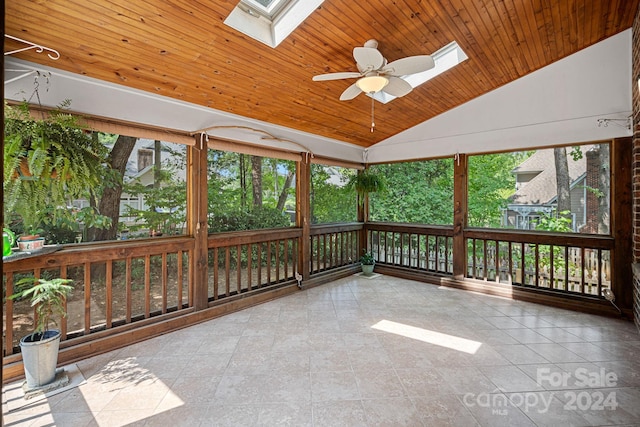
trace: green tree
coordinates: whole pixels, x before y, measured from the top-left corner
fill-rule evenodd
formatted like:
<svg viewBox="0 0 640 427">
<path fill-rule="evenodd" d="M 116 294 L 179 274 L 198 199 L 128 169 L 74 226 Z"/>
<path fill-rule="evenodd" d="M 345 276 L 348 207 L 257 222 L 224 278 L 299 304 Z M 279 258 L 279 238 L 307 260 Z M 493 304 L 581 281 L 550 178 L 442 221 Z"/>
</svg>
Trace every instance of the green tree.
<svg viewBox="0 0 640 427">
<path fill-rule="evenodd" d="M 439 159 L 437 160 L 374 165 L 371 169 L 385 177 L 386 188 L 384 192 L 370 194 L 370 220 L 375 221 L 386 221 L 431 224 L 453 224 L 453 159 Z"/>
<path fill-rule="evenodd" d="M 510 172 L 532 154 L 530 152 L 516 152 L 512 153 L 506 153 L 469 156 L 468 203 L 468 225 L 472 227 L 484 227 L 497 228 L 501 226 L 502 210 L 508 205 L 508 197 L 513 193 L 515 186 L 515 176 Z"/>
<path fill-rule="evenodd" d="M 350 177 L 356 173 L 355 170 L 345 168 L 312 164 L 311 167 L 311 222 L 314 224 L 340 222 L 351 222 L 357 220 L 357 204 L 355 191 L 347 185 Z"/>
</svg>

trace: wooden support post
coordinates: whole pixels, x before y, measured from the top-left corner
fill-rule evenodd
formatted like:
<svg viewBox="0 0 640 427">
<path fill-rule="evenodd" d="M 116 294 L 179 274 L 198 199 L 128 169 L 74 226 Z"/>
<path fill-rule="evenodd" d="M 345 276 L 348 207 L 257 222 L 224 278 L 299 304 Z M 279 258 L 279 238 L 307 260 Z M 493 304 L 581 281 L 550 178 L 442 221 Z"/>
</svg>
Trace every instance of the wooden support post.
<svg viewBox="0 0 640 427">
<path fill-rule="evenodd" d="M 189 259 L 193 292 L 193 304 L 196 310 L 201 310 L 208 307 L 208 248 L 207 209 L 208 205 L 207 198 L 207 146 L 206 141 L 196 134 L 196 145 L 188 147 L 187 156 L 187 171 L 189 178 L 187 210 L 188 233 L 195 238 L 195 245 L 193 253 Z"/>
<path fill-rule="evenodd" d="M 298 248 L 299 252 L 298 261 L 298 270 L 302 275 L 304 280 L 309 279 L 310 275 L 311 250 L 310 239 L 310 194 L 311 166 L 309 156 L 302 156 L 301 161 L 297 162 L 296 185 L 296 202 L 297 206 L 296 213 L 296 226 L 302 228 L 302 234 L 300 244 Z"/>
<path fill-rule="evenodd" d="M 468 158 L 466 154 L 457 154 L 454 160 L 454 201 L 453 242 L 452 246 L 453 258 L 453 278 L 460 280 L 464 279 L 466 272 L 467 257 L 466 252 L 466 245 L 464 231 L 467 225 L 468 209 L 468 200 L 467 196 L 468 188 Z"/>
<path fill-rule="evenodd" d="M 616 298 L 616 304 L 623 309 L 631 310 L 633 303 L 632 265 L 633 261 L 632 190 L 632 137 L 614 139 L 610 146 L 611 183 L 610 216 L 610 230 L 615 242 L 614 250 L 611 258 L 612 278 L 612 290 Z"/>
</svg>

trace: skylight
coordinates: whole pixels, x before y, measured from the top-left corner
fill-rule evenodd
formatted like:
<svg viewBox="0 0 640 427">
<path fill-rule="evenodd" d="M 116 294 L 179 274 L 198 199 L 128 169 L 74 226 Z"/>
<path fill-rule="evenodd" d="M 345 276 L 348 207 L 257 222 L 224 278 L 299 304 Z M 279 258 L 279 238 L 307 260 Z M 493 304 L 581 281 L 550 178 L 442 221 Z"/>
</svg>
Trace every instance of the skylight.
<svg viewBox="0 0 640 427">
<path fill-rule="evenodd" d="M 275 48 L 321 4 L 324 0 L 241 0 L 224 22 L 227 25 L 271 47 Z"/>
<path fill-rule="evenodd" d="M 282 8 L 284 6 L 292 2 L 290 0 L 242 0 L 239 2 L 256 11 L 257 11 L 269 19 L 272 20 Z"/>
<path fill-rule="evenodd" d="M 467 59 L 469 58 L 455 41 L 454 41 L 440 49 L 431 55 L 435 63 L 435 67 L 424 72 L 401 77 L 415 88 L 440 74 L 452 68 Z M 373 95 L 373 98 L 383 103 L 387 103 L 397 98 L 384 92 L 378 92 Z"/>
</svg>

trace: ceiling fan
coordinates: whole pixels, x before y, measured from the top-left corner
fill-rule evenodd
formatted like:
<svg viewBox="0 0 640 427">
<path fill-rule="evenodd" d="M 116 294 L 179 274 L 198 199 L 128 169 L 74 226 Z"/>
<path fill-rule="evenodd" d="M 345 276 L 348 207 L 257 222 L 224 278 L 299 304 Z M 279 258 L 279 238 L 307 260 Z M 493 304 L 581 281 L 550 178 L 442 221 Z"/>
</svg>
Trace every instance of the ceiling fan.
<svg viewBox="0 0 640 427">
<path fill-rule="evenodd" d="M 313 76 L 313 81 L 322 81 L 343 79 L 358 78 L 356 82 L 347 88 L 340 96 L 340 100 L 344 101 L 353 99 L 362 92 L 372 94 L 382 91 L 396 97 L 401 97 L 412 91 L 413 87 L 400 77 L 426 71 L 434 67 L 435 63 L 432 57 L 428 55 L 419 55 L 402 58 L 389 63 L 378 50 L 378 42 L 372 39 L 366 42 L 363 47 L 354 47 L 353 54 L 359 72 L 338 72 Z"/>
</svg>

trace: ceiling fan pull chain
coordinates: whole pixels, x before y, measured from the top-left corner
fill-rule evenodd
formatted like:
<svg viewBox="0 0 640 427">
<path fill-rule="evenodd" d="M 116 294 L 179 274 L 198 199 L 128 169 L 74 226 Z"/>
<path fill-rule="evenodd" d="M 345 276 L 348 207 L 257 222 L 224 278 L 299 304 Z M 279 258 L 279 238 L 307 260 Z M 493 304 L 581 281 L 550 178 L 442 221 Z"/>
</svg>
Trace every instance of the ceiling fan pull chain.
<svg viewBox="0 0 640 427">
<path fill-rule="evenodd" d="M 371 97 L 371 133 L 375 132 L 374 131 L 375 126 L 374 117 L 374 99 L 375 98 Z"/>
</svg>

